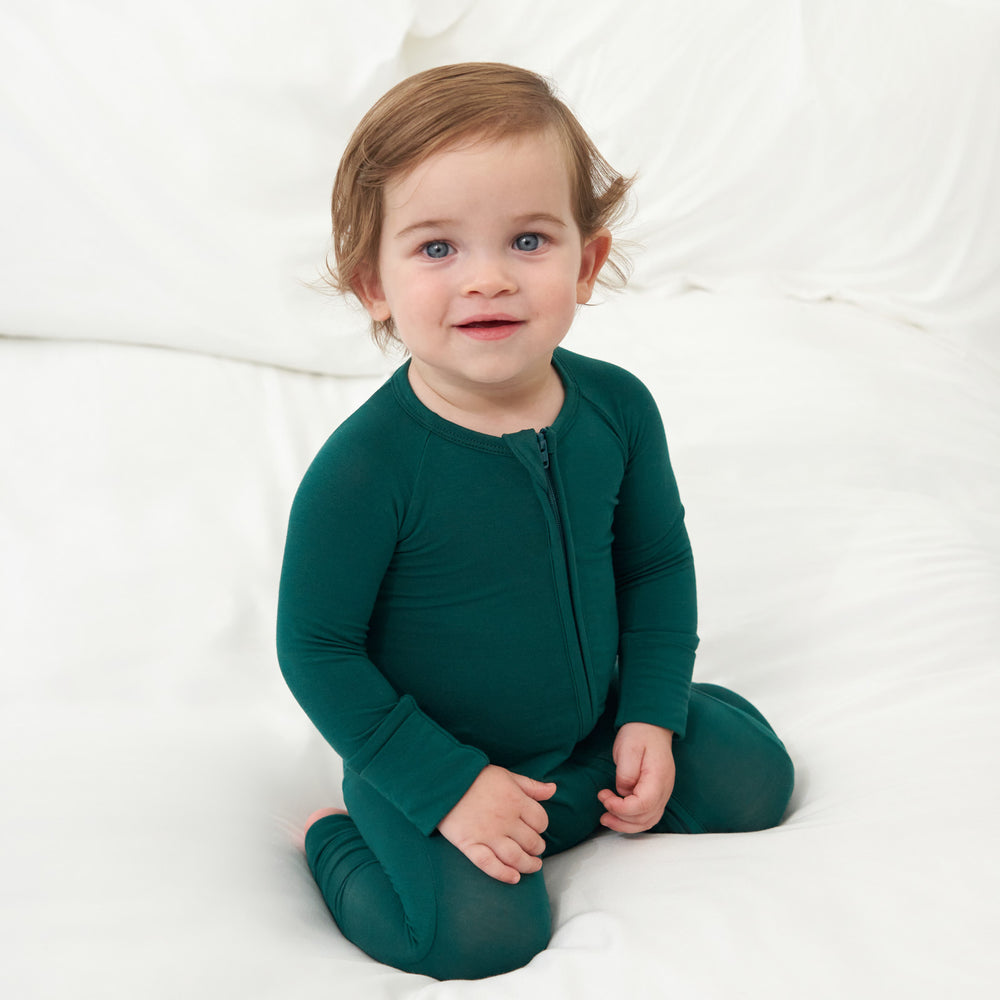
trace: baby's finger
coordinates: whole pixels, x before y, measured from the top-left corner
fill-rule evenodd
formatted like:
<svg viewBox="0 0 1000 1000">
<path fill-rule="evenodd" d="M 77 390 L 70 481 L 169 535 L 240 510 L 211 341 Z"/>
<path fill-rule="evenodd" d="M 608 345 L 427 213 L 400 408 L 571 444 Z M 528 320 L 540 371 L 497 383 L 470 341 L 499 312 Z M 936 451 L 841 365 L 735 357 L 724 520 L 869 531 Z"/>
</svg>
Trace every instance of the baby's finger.
<svg viewBox="0 0 1000 1000">
<path fill-rule="evenodd" d="M 555 794 L 556 786 L 554 782 L 541 782 L 524 775 L 519 774 L 515 772 L 509 772 L 510 775 L 523 791 L 533 799 L 539 801 L 543 801 L 551 798 Z"/>
<path fill-rule="evenodd" d="M 539 870 L 543 864 L 540 859 L 526 852 L 517 842 L 510 838 L 506 838 L 495 846 L 495 854 L 500 861 L 511 868 L 523 874 L 530 874 Z"/>
<path fill-rule="evenodd" d="M 500 859 L 493 850 L 484 844 L 478 843 L 462 849 L 466 857 L 477 867 L 487 875 L 499 881 L 509 884 L 517 884 L 520 879 L 520 872 Z"/>
<path fill-rule="evenodd" d="M 616 832 L 627 834 L 641 833 L 647 831 L 653 824 L 644 822 L 624 820 L 610 813 L 606 813 L 601 816 L 600 821 L 603 826 Z"/>
<path fill-rule="evenodd" d="M 627 821 L 635 821 L 648 811 L 648 805 L 636 796 L 632 795 L 624 797 L 617 796 L 609 790 L 604 790 L 597 796 L 607 811 Z"/>
<path fill-rule="evenodd" d="M 667 782 L 667 778 L 662 768 L 655 768 L 651 767 L 641 772 L 635 785 L 631 790 L 632 795 L 650 802 L 658 798 Z"/>
<path fill-rule="evenodd" d="M 546 830 L 549 822 L 548 814 L 544 807 L 536 801 L 532 801 L 527 803 L 521 813 L 521 817 L 524 822 L 536 832 L 540 834 Z"/>
<path fill-rule="evenodd" d="M 545 841 L 531 826 L 523 822 L 514 838 L 519 845 L 527 854 L 538 856 L 544 852 L 545 848 Z"/>
</svg>

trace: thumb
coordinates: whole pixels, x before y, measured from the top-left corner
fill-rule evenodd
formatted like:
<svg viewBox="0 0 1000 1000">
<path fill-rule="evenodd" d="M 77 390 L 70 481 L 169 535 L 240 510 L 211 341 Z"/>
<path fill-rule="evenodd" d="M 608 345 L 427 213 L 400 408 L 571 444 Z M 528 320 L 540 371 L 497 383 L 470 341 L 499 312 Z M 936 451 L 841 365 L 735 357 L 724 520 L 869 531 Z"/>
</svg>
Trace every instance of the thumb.
<svg viewBox="0 0 1000 1000">
<path fill-rule="evenodd" d="M 537 801 L 543 801 L 549 799 L 555 794 L 557 786 L 552 782 L 541 782 L 524 775 L 519 774 L 514 772 L 510 772 L 511 776 L 521 789 L 529 796 Z"/>
</svg>

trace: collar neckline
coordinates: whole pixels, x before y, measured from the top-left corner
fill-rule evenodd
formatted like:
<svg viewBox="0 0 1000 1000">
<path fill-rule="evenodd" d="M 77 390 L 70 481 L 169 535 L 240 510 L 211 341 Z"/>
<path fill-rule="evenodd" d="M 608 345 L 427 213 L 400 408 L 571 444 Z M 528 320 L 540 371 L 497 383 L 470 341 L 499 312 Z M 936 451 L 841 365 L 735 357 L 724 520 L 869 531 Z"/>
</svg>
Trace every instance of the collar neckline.
<svg viewBox="0 0 1000 1000">
<path fill-rule="evenodd" d="M 501 436 L 492 435 L 470 429 L 447 419 L 434 412 L 418 399 L 409 382 L 408 373 L 410 363 L 409 359 L 391 376 L 391 383 L 397 399 L 407 413 L 421 424 L 439 436 L 473 448 L 499 453 L 509 453 L 504 438 L 527 433 L 534 436 L 536 432 L 531 428 Z M 565 397 L 558 415 L 550 426 L 559 435 L 565 433 L 574 418 L 579 398 L 579 391 L 575 380 L 565 366 L 566 352 L 561 348 L 555 348 L 552 362 L 563 384 Z"/>
</svg>

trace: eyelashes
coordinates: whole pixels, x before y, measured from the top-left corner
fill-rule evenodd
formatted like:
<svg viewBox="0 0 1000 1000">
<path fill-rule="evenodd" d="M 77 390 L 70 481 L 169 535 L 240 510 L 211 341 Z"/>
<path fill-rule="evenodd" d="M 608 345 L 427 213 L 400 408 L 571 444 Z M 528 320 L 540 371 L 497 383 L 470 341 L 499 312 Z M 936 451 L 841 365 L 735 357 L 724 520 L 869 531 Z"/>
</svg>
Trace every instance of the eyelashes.
<svg viewBox="0 0 1000 1000">
<path fill-rule="evenodd" d="M 515 237 L 511 244 L 512 248 L 520 252 L 529 254 L 536 252 L 549 242 L 549 238 L 537 232 L 525 232 Z M 455 247 L 446 240 L 432 240 L 424 243 L 419 247 L 420 256 L 433 260 L 443 260 L 455 253 Z"/>
</svg>

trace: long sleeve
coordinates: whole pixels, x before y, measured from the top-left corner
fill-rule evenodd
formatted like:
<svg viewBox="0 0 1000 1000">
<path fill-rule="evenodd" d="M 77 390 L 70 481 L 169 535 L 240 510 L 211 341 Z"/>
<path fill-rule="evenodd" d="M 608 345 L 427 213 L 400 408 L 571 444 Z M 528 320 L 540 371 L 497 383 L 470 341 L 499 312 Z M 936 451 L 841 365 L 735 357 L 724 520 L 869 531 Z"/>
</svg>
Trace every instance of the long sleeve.
<svg viewBox="0 0 1000 1000">
<path fill-rule="evenodd" d="M 368 629 L 379 587 L 394 552 L 404 512 L 405 486 L 385 474 L 390 464 L 369 445 L 345 434 L 333 436 L 313 463 L 299 489 L 291 511 L 279 591 L 277 641 L 280 665 L 288 687 L 314 724 L 350 768 L 384 794 L 425 834 L 430 834 L 488 762 L 484 753 L 457 740 L 420 709 L 413 697 L 396 691 L 366 654 Z"/>
<path fill-rule="evenodd" d="M 684 512 L 671 466 L 660 414 L 649 392 L 637 382 L 629 422 L 628 458 L 615 517 L 613 550 L 619 618 L 619 662 L 621 693 L 617 724 L 640 721 L 671 728 L 679 737 L 684 735 L 692 672 L 698 640 L 694 564 L 684 521 Z"/>
</svg>

